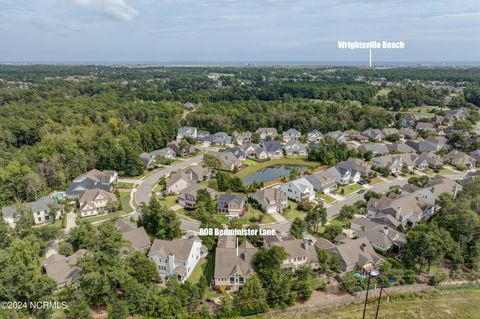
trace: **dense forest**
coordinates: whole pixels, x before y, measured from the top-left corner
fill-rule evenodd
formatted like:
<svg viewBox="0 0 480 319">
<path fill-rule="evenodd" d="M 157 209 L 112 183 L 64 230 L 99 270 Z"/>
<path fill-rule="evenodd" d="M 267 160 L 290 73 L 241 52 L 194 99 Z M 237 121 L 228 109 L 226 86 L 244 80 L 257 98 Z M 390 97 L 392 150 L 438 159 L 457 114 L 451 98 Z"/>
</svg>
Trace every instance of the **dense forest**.
<svg viewBox="0 0 480 319">
<path fill-rule="evenodd" d="M 141 174 L 145 168 L 139 160 L 139 153 L 164 147 L 174 138 L 177 128 L 183 125 L 192 125 L 210 132 L 244 130 L 253 131 L 260 127 L 276 127 L 280 132 L 289 128 L 295 128 L 303 132 L 316 128 L 323 132 L 352 129 L 381 128 L 392 124 L 396 118 L 389 110 L 398 110 L 424 104 L 441 105 L 446 92 L 433 90 L 419 85 L 402 85 L 391 90 L 387 96 L 379 95 L 380 86 L 358 79 L 360 73 L 370 78 L 383 77 L 390 73 L 392 79 L 402 76 L 414 80 L 433 79 L 440 80 L 471 81 L 463 95 L 456 99 L 458 106 L 479 105 L 478 80 L 480 76 L 477 69 L 411 69 L 370 70 L 353 68 L 307 67 L 236 67 L 52 66 L 43 65 L 29 66 L 1 65 L 0 73 L 0 204 L 36 199 L 47 192 L 65 187 L 71 179 L 92 168 L 117 170 L 121 175 L 133 176 Z M 184 102 L 198 103 L 198 109 L 184 117 Z"/>
</svg>

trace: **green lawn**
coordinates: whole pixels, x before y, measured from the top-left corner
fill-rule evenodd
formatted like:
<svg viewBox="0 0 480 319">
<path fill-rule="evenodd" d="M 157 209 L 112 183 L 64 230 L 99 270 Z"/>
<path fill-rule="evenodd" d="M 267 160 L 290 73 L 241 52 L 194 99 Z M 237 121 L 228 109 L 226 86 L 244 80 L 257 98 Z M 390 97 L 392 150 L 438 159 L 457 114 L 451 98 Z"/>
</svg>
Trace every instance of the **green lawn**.
<svg viewBox="0 0 480 319">
<path fill-rule="evenodd" d="M 198 283 L 200 279 L 204 272 L 204 268 L 206 264 L 207 260 L 205 258 L 201 258 L 198 262 L 195 268 L 192 272 L 190 276 L 187 280 L 189 282 L 193 284 L 194 284 Z"/>
<path fill-rule="evenodd" d="M 248 208 L 246 214 L 239 219 L 242 224 L 246 224 L 250 223 L 249 219 L 253 217 L 259 218 L 258 217 L 258 216 L 263 215 L 263 219 L 262 219 L 261 223 L 271 223 L 275 222 L 275 219 L 271 216 L 262 212 L 261 211 L 256 209 L 250 204 L 248 204 Z"/>
<path fill-rule="evenodd" d="M 389 299 L 382 299 L 380 311 L 378 318 L 384 318 L 407 319 L 413 318 L 418 319 L 449 319 L 453 318 L 470 319 L 479 318 L 480 308 L 480 288 L 474 288 L 454 289 L 428 293 L 408 293 L 390 296 Z M 342 319 L 356 319 L 362 317 L 363 309 L 363 303 L 352 304 L 335 307 L 313 309 L 305 309 L 299 310 L 294 313 L 288 311 L 275 313 L 268 316 L 271 319 L 297 318 L 310 319 L 325 319 L 329 318 Z M 376 306 L 376 302 L 374 298 L 367 307 L 366 318 L 375 318 Z M 256 318 L 262 318 L 261 315 Z"/>
<path fill-rule="evenodd" d="M 442 168 L 437 172 L 430 168 L 428 168 L 425 172 L 429 175 L 446 174 L 454 173 L 455 172 L 448 168 Z"/>
<path fill-rule="evenodd" d="M 298 204 L 292 201 L 289 201 L 289 206 L 292 208 L 288 209 L 288 208 L 284 210 L 284 217 L 288 220 L 292 220 L 296 218 L 296 217 L 300 217 L 305 215 L 305 212 L 302 212 L 297 209 Z"/>
<path fill-rule="evenodd" d="M 178 199 L 177 195 L 171 195 L 173 196 L 159 197 L 159 200 L 160 204 L 165 206 L 169 208 L 175 205 L 176 203 L 177 197 Z"/>
<path fill-rule="evenodd" d="M 317 197 L 321 198 L 326 201 L 324 202 L 327 204 L 334 203 L 332 202 L 336 201 L 336 199 L 326 194 L 321 193 L 317 193 Z"/>
<path fill-rule="evenodd" d="M 373 185 L 374 185 L 384 182 L 381 178 L 377 177 L 374 178 L 370 180 L 372 181 L 368 184 Z"/>
<path fill-rule="evenodd" d="M 344 196 L 346 196 L 355 192 L 363 188 L 362 185 L 360 185 L 356 183 L 352 184 L 351 184 L 339 187 L 337 193 L 338 194 Z M 343 193 L 342 191 L 343 189 Z"/>
<path fill-rule="evenodd" d="M 134 185 L 134 183 L 120 182 L 118 183 L 117 183 L 116 187 L 119 189 L 132 189 Z"/>
<path fill-rule="evenodd" d="M 133 210 L 133 209 L 130 205 L 130 192 L 121 192 L 120 190 L 120 201 L 122 205 L 122 210 L 127 213 L 131 213 Z"/>
<path fill-rule="evenodd" d="M 320 164 L 316 162 L 309 161 L 304 158 L 285 158 L 281 159 L 278 159 L 260 162 L 255 162 L 255 165 L 249 166 L 245 168 L 235 175 L 242 179 L 251 174 L 262 169 L 273 166 L 277 165 L 281 165 L 306 166 L 313 169 L 319 166 Z"/>
</svg>

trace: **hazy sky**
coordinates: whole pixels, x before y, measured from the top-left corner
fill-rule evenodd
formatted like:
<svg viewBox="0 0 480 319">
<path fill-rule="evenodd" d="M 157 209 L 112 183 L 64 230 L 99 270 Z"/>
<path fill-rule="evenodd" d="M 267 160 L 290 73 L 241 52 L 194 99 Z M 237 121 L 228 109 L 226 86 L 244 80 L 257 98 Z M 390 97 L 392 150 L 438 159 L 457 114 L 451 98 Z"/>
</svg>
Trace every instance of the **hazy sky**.
<svg viewBox="0 0 480 319">
<path fill-rule="evenodd" d="M 401 40 L 407 42 L 404 50 L 373 52 L 374 60 L 393 61 L 480 61 L 480 0 L 195 0 L 0 0 L 0 61 L 50 62 L 129 61 L 145 62 L 192 61 L 204 62 L 211 61 L 225 62 L 230 61 L 341 61 L 368 60 L 368 50 L 341 50 L 337 48 L 337 40 Z"/>
</svg>

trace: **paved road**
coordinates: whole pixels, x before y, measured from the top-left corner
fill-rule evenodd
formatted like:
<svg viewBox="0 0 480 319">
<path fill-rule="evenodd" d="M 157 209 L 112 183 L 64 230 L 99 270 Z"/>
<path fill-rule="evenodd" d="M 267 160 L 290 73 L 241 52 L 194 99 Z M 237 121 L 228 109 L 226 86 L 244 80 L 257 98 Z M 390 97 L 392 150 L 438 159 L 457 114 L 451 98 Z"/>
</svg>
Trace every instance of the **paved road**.
<svg viewBox="0 0 480 319">
<path fill-rule="evenodd" d="M 202 159 L 204 155 L 196 155 L 196 156 L 170 166 L 164 169 L 155 172 L 145 177 L 138 182 L 138 188 L 134 189 L 135 193 L 135 202 L 138 204 L 144 203 L 148 203 L 150 198 L 151 192 L 153 188 L 157 183 L 159 179 L 163 176 L 168 175 L 172 172 L 189 166 L 195 164 L 199 163 Z"/>
</svg>

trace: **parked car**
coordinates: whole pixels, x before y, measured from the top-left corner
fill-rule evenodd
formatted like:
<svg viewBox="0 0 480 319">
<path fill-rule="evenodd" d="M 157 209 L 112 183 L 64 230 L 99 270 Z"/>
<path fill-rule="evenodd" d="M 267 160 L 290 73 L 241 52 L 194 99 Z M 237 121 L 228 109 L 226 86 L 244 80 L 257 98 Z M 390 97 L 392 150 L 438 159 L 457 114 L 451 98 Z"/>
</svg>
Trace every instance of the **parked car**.
<svg viewBox="0 0 480 319">
<path fill-rule="evenodd" d="M 366 182 L 363 180 L 359 180 L 357 183 L 357 184 L 362 185 L 366 185 Z"/>
<path fill-rule="evenodd" d="M 362 189 L 360 190 L 356 193 L 361 194 L 365 193 L 365 189 Z"/>
<path fill-rule="evenodd" d="M 396 173 L 391 173 L 391 176 L 396 177 L 398 177 L 398 174 Z"/>
</svg>

